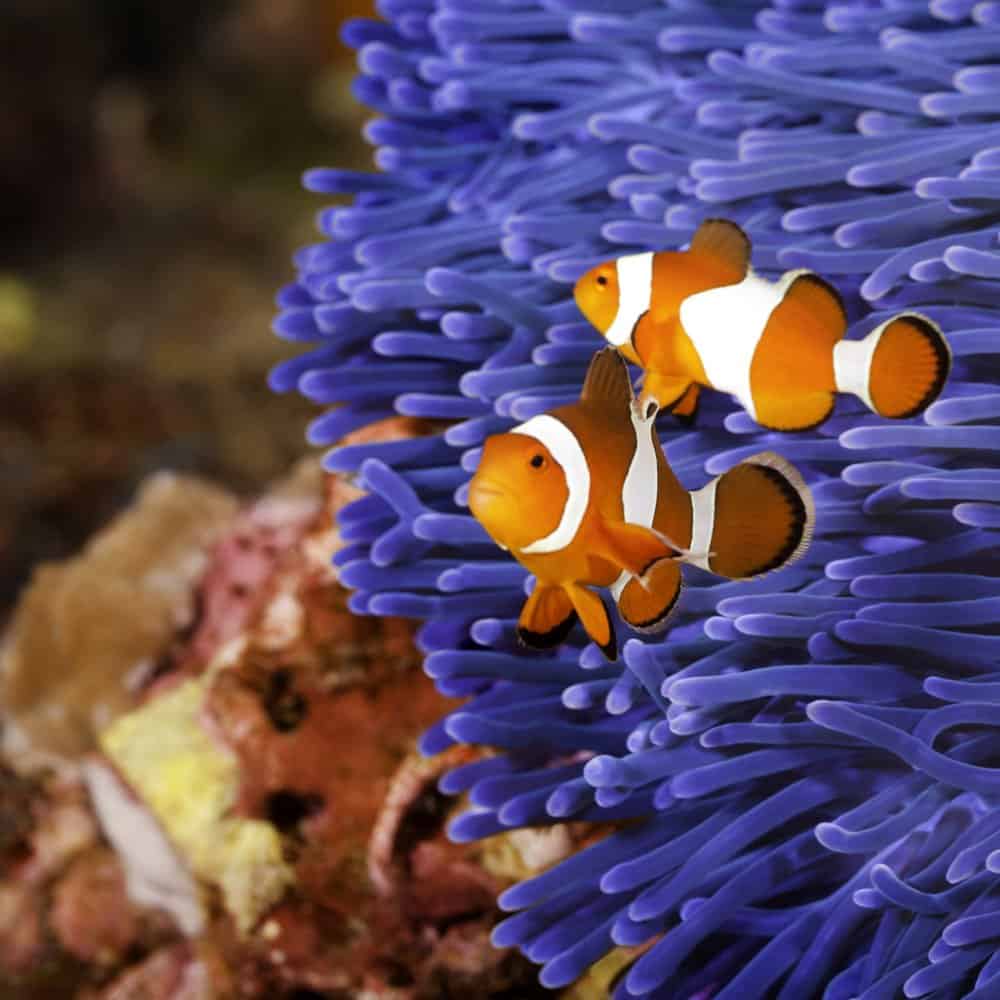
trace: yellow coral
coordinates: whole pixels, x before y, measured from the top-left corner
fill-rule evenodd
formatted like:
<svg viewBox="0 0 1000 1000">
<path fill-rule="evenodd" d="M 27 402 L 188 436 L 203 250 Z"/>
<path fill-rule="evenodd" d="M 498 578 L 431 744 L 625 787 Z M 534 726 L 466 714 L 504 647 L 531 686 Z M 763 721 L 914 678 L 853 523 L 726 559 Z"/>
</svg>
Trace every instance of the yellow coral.
<svg viewBox="0 0 1000 1000">
<path fill-rule="evenodd" d="M 99 736 L 102 748 L 161 824 L 173 843 L 200 881 L 219 887 L 225 907 L 243 933 L 249 931 L 264 912 L 274 904 L 294 881 L 294 874 L 283 857 L 280 833 L 268 822 L 231 815 L 240 780 L 237 759 L 213 741 L 200 722 L 201 709 L 213 672 L 209 673 L 182 684 L 114 723 Z"/>
<path fill-rule="evenodd" d="M 634 962 L 640 951 L 634 948 L 615 948 L 589 969 L 585 975 L 560 994 L 560 1000 L 604 1000 L 611 995 L 614 984 L 623 971 Z"/>
</svg>

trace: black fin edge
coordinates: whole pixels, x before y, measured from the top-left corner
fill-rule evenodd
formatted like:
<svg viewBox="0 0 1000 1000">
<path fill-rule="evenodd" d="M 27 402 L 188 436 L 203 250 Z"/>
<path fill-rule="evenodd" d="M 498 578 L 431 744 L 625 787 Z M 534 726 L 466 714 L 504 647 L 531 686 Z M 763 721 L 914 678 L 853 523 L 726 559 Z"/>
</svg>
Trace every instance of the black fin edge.
<svg viewBox="0 0 1000 1000">
<path fill-rule="evenodd" d="M 517 639 L 525 647 L 535 649 L 549 649 L 559 645 L 565 640 L 578 620 L 577 612 L 573 609 L 569 615 L 552 629 L 544 633 L 535 632 L 519 625 L 517 627 Z"/>
<path fill-rule="evenodd" d="M 904 413 L 889 419 L 908 419 L 920 414 L 938 398 L 950 374 L 952 363 L 952 353 L 938 325 L 928 318 L 918 313 L 907 312 L 894 317 L 892 321 L 904 320 L 920 328 L 926 335 L 936 355 L 938 363 L 938 372 L 933 383 L 917 405 Z"/>
<path fill-rule="evenodd" d="M 786 293 L 799 281 L 805 281 L 821 287 L 830 294 L 839 307 L 845 331 L 849 322 L 843 296 L 837 288 L 825 279 L 811 271 L 805 270 L 796 276 Z"/>
<path fill-rule="evenodd" d="M 658 615 L 647 621 L 633 622 L 621 615 L 622 619 L 630 629 L 643 634 L 654 634 L 662 631 L 667 625 L 669 619 L 676 609 L 684 588 L 681 580 L 673 599 Z"/>
<path fill-rule="evenodd" d="M 800 545 L 809 520 L 809 512 L 800 493 L 781 471 L 766 465 L 754 463 L 756 468 L 771 480 L 790 501 L 794 512 L 791 532 L 785 544 L 776 556 L 759 568 L 754 568 L 746 578 L 763 575 L 784 565 Z"/>
</svg>

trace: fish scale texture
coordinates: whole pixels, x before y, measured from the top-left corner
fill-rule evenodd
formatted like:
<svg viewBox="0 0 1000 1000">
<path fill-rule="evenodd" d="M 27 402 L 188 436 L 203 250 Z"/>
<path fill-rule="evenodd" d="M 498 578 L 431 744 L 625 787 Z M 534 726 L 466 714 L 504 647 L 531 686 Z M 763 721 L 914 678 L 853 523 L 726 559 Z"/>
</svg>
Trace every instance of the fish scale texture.
<svg viewBox="0 0 1000 1000">
<path fill-rule="evenodd" d="M 427 438 L 337 447 L 326 467 L 354 474 L 369 492 L 342 513 L 341 572 L 357 612 L 421 618 L 427 671 L 443 692 L 469 699 L 423 739 L 428 754 L 459 741 L 501 751 L 450 773 L 441 784 L 472 803 L 451 829 L 459 840 L 569 819 L 613 824 L 617 832 L 504 895 L 495 943 L 522 949 L 550 988 L 569 983 L 617 945 L 647 946 L 614 986 L 615 998 L 785 999 L 1000 998 L 1000 247 L 1000 3 L 965 0 L 718 2 L 683 0 L 380 0 L 381 21 L 349 22 L 344 35 L 359 52 L 356 97 L 376 114 L 365 128 L 380 170 L 371 174 L 319 169 L 306 175 L 312 191 L 355 196 L 319 215 L 323 241 L 298 253 L 298 280 L 281 293 L 277 333 L 310 348 L 272 372 L 272 386 L 336 406 L 311 424 L 309 440 L 322 445 L 395 412 L 433 420 L 445 429 Z M 788 268 L 814 268 L 844 293 L 855 339 L 900 309 L 917 309 L 942 325 L 956 360 L 943 397 L 920 418 L 888 423 L 846 397 L 818 430 L 781 436 L 760 429 L 730 398 L 709 392 L 694 430 L 660 419 L 667 457 L 688 489 L 761 449 L 776 450 L 801 468 L 817 499 L 817 534 L 804 560 L 762 580 L 732 584 L 692 569 L 678 618 L 663 637 L 627 640 L 617 663 L 607 663 L 577 630 L 554 655 L 518 650 L 513 629 L 528 579 L 467 513 L 465 490 L 485 436 L 577 397 L 587 363 L 602 341 L 574 307 L 571 282 L 595 262 L 629 252 L 684 246 L 704 217 L 734 218 L 754 240 L 754 267 L 771 277 Z"/>
</svg>

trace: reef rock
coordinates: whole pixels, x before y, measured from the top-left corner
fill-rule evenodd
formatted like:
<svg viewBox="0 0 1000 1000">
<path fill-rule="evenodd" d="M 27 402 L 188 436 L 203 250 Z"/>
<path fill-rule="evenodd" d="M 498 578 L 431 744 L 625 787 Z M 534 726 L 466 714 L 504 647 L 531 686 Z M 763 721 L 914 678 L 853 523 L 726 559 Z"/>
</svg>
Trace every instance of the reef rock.
<svg viewBox="0 0 1000 1000">
<path fill-rule="evenodd" d="M 194 589 L 207 567 L 209 549 L 236 515 L 237 501 L 223 489 L 190 477 L 160 473 L 146 483 L 133 506 L 96 537 L 79 556 L 64 563 L 40 566 L 21 600 L 0 656 L 0 704 L 4 705 L 3 750 L 21 769 L 40 762 L 67 763 L 94 746 L 97 731 L 135 704 L 135 692 L 156 669 L 167 648 L 195 619 Z"/>
</svg>

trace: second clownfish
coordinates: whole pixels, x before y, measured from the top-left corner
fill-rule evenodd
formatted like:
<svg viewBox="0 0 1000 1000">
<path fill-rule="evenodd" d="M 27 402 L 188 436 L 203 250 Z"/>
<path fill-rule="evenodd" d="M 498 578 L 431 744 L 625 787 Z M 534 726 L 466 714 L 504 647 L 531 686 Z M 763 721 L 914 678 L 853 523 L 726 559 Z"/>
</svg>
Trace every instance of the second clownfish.
<svg viewBox="0 0 1000 1000">
<path fill-rule="evenodd" d="M 702 386 L 733 394 L 756 422 L 770 429 L 792 431 L 808 429 L 824 421 L 832 412 L 836 392 L 853 393 L 880 417 L 905 418 L 919 414 L 938 396 L 949 373 L 951 357 L 947 343 L 934 322 L 917 313 L 902 313 L 886 321 L 860 341 L 844 340 L 847 316 L 837 291 L 810 271 L 790 271 L 774 283 L 754 274 L 750 267 L 750 241 L 737 224 L 720 218 L 703 221 L 686 251 L 645 252 L 598 264 L 577 282 L 574 295 L 581 311 L 625 357 L 645 370 L 641 401 L 671 410 L 677 417 L 693 419 Z"/>
<path fill-rule="evenodd" d="M 578 617 L 589 635 L 612 660 L 617 650 L 613 623 L 594 587 L 609 587 L 623 621 L 639 631 L 660 631 L 677 602 L 682 587 L 681 562 L 686 561 L 729 579 L 753 577 L 787 565 L 805 551 L 814 528 L 814 508 L 810 492 L 795 468 L 774 453 L 757 454 L 692 493 L 685 490 L 669 467 L 654 428 L 655 411 L 643 414 L 636 405 L 627 368 L 617 352 L 607 347 L 592 360 L 579 401 L 528 420 L 510 432 L 489 437 L 469 490 L 470 509 L 493 539 L 536 577 L 536 585 L 520 615 L 517 632 L 523 644 L 543 648 L 561 643 Z"/>
</svg>

